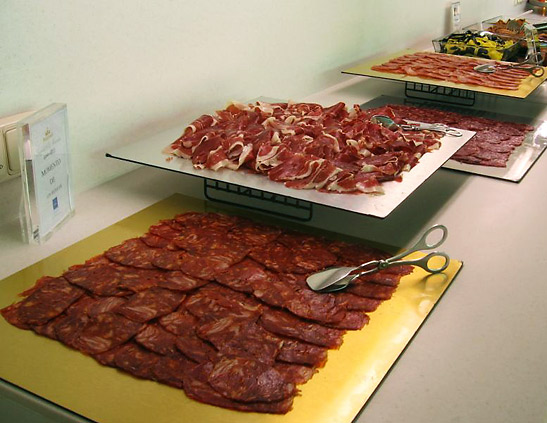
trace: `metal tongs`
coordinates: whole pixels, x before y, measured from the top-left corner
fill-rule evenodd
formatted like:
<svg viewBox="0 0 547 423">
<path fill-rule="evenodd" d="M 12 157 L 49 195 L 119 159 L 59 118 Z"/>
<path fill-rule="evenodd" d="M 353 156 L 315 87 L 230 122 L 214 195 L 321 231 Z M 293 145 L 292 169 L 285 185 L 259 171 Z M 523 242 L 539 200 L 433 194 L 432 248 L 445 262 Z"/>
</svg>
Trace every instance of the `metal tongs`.
<svg viewBox="0 0 547 423">
<path fill-rule="evenodd" d="M 515 64 L 508 65 L 492 64 L 488 63 L 479 65 L 474 67 L 474 70 L 483 73 L 493 73 L 497 70 L 511 69 L 515 69 L 522 70 L 528 72 L 535 77 L 542 77 L 545 72 L 545 68 L 541 66 L 533 64 L 523 62 Z"/>
<path fill-rule="evenodd" d="M 371 122 L 381 125 L 391 130 L 395 130 L 399 129 L 410 131 L 418 131 L 425 130 L 445 133 L 443 134 L 456 137 L 460 137 L 464 134 L 456 129 L 441 123 L 427 123 L 403 119 L 404 124 L 397 124 L 390 117 L 383 115 L 375 115 L 371 117 Z"/>
<path fill-rule="evenodd" d="M 393 266 L 406 265 L 412 265 L 420 267 L 430 273 L 434 274 L 442 272 L 448 267 L 450 259 L 448 255 L 443 252 L 434 251 L 421 258 L 412 260 L 401 260 L 406 256 L 411 253 L 418 251 L 435 249 L 443 243 L 447 237 L 448 231 L 444 225 L 437 224 L 429 228 L 413 246 L 407 250 L 390 258 L 381 260 L 375 260 L 364 263 L 357 267 L 334 267 L 308 276 L 307 283 L 312 290 L 322 292 L 332 292 L 344 289 L 351 283 L 358 278 Z M 439 267 L 434 267 L 430 266 L 429 262 L 436 257 L 440 257 L 444 259 L 443 264 Z M 435 232 L 441 232 L 441 239 L 428 243 L 428 236 Z M 358 273 L 353 273 L 359 270 L 363 270 Z"/>
</svg>

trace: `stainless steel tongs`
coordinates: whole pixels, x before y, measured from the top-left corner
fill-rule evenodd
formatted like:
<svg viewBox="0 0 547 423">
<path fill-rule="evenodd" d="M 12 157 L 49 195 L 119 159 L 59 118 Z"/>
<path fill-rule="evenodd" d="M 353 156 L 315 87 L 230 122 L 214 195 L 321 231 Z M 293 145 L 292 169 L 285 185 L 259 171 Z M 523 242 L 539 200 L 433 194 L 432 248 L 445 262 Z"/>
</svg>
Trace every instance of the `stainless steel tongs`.
<svg viewBox="0 0 547 423">
<path fill-rule="evenodd" d="M 381 260 L 375 260 L 364 263 L 356 267 L 335 267 L 310 275 L 307 279 L 307 284 L 312 290 L 322 292 L 332 292 L 344 289 L 351 283 L 359 277 L 379 271 L 393 266 L 404 265 L 412 265 L 420 267 L 430 273 L 439 273 L 443 271 L 448 267 L 450 259 L 448 255 L 443 252 L 434 251 L 421 258 L 412 260 L 402 260 L 402 258 L 413 252 L 424 250 L 430 250 L 438 247 L 444 242 L 448 234 L 447 228 L 443 225 L 438 224 L 429 228 L 413 246 L 407 250 L 390 258 Z M 434 267 L 430 266 L 429 262 L 436 257 L 441 257 L 445 260 L 440 267 Z M 439 240 L 428 242 L 428 237 L 435 232 L 440 232 L 441 236 Z M 363 270 L 358 273 L 353 273 L 359 270 Z"/>
<path fill-rule="evenodd" d="M 409 120 L 403 120 L 405 124 L 397 124 L 390 117 L 383 115 L 375 115 L 370 119 L 374 123 L 379 124 L 391 130 L 403 129 L 409 131 L 419 131 L 424 130 L 440 132 L 450 136 L 459 137 L 463 135 L 461 131 L 441 123 L 427 123 Z"/>
</svg>

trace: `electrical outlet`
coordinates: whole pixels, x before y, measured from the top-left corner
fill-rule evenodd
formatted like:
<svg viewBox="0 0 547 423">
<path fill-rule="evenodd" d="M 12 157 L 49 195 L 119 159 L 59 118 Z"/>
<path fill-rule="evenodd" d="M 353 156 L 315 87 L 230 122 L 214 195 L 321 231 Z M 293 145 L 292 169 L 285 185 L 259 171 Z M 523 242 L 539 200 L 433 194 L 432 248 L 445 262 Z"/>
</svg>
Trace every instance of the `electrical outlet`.
<svg viewBox="0 0 547 423">
<path fill-rule="evenodd" d="M 0 119 L 0 183 L 4 181 L 20 175 L 19 144 L 19 135 L 16 126 L 19 121 L 32 113 L 33 112 L 25 112 L 5 117 Z"/>
</svg>

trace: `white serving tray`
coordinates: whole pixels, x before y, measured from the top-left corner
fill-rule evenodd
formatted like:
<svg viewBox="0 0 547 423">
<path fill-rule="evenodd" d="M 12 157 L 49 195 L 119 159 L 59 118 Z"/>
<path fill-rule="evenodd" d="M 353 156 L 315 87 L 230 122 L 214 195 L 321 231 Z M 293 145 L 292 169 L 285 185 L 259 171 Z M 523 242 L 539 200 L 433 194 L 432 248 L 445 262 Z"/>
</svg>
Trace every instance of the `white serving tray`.
<svg viewBox="0 0 547 423">
<path fill-rule="evenodd" d="M 508 161 L 507 166 L 503 168 L 462 163 L 451 159 L 446 162 L 442 167 L 449 169 L 516 182 L 520 182 L 528 171 L 539 158 L 543 152 L 547 147 L 547 122 L 542 120 L 527 119 L 520 117 L 492 112 L 478 111 L 470 108 L 466 109 L 450 106 L 449 110 L 461 113 L 472 114 L 475 112 L 480 113 L 481 117 L 518 123 L 525 123 L 534 126 L 536 130 L 527 134 L 522 145 L 516 148 L 511 155 Z M 365 109 L 379 107 L 389 104 L 403 104 L 406 102 L 402 98 L 386 96 L 380 96 L 360 106 Z M 428 103 L 429 107 L 443 107 L 436 104 Z"/>
<path fill-rule="evenodd" d="M 388 215 L 439 168 L 462 146 L 475 134 L 471 131 L 463 131 L 463 137 L 456 137 L 446 136 L 441 139 L 441 148 L 423 156 L 417 165 L 408 172 L 404 172 L 402 176 L 402 182 L 391 181 L 382 184 L 385 193 L 380 195 L 323 193 L 315 190 L 300 190 L 288 188 L 281 183 L 269 180 L 266 176 L 243 171 L 235 171 L 224 169 L 217 171 L 195 169 L 190 160 L 179 158 L 164 154 L 162 150 L 182 134 L 184 127 L 169 130 L 143 140 L 138 141 L 106 153 L 107 157 L 218 181 L 259 190 L 313 203 L 345 210 L 361 214 L 382 218 Z"/>
</svg>

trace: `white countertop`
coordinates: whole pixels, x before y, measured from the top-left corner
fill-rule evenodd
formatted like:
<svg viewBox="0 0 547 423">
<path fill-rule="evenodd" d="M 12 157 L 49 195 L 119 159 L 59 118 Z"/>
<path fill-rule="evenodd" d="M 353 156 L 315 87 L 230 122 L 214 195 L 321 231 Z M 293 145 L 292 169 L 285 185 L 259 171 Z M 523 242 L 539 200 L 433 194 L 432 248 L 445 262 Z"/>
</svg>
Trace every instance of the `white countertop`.
<svg viewBox="0 0 547 423">
<path fill-rule="evenodd" d="M 449 228 L 449 236 L 442 249 L 465 263 L 462 271 L 362 411 L 356 421 L 371 423 L 390 422 L 421 423 L 490 422 L 503 423 L 547 421 L 547 286 L 545 272 L 547 265 L 547 196 L 544 189 L 547 179 L 547 157 L 542 157 L 519 184 L 442 169 L 437 172 L 389 216 L 382 220 L 315 205 L 311 225 L 389 244 L 406 246 L 432 223 L 442 223 Z M 1 279 L 176 192 L 201 198 L 202 184 L 200 179 L 151 168 L 139 168 L 134 171 L 76 197 L 76 215 L 43 246 L 31 246 L 20 243 L 17 223 L 4 216 L 0 241 Z M 305 99 L 326 104 L 342 100 L 348 103 L 362 103 L 380 94 L 400 94 L 401 84 L 348 77 L 342 84 Z M 30 421 L 41 422 L 78 420 L 65 413 L 61 419 L 56 409 L 0 385 L 0 417 L 25 415 Z M 547 104 L 543 86 L 527 100 L 507 100 L 491 97 L 478 101 L 478 107 L 509 114 L 547 118 L 543 103 Z"/>
</svg>

